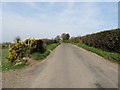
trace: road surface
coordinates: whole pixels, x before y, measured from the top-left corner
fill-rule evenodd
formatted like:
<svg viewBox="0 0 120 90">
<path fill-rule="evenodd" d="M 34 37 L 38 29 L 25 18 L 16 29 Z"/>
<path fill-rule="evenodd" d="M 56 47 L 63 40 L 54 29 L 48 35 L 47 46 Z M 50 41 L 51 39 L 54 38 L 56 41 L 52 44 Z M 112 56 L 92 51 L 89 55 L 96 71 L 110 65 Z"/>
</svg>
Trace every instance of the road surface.
<svg viewBox="0 0 120 90">
<path fill-rule="evenodd" d="M 6 72 L 7 73 L 3 73 L 3 88 L 10 88 L 8 87 L 17 88 L 118 88 L 118 64 L 111 62 L 108 60 L 106 60 L 99 56 L 93 53 L 87 51 L 76 46 L 70 44 L 66 44 L 64 43 L 60 45 L 48 56 L 49 57 L 42 62 L 31 68 L 22 70 Z"/>
</svg>

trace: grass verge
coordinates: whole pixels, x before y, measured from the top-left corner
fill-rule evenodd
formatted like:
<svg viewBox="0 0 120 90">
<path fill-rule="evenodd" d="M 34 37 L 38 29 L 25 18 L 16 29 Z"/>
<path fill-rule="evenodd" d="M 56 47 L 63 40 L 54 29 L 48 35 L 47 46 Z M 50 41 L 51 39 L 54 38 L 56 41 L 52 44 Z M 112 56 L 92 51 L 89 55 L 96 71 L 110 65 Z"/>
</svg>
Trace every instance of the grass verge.
<svg viewBox="0 0 120 90">
<path fill-rule="evenodd" d="M 0 71 L 8 71 L 18 69 L 23 68 L 28 65 L 28 63 L 24 63 L 16 65 L 13 64 L 15 63 L 7 62 L 6 63 L 5 58 L 9 55 L 8 48 L 3 48 L 2 50 L 2 54 L 0 58 L 1 65 L 0 66 Z"/>
<path fill-rule="evenodd" d="M 117 53 L 104 51 L 100 49 L 88 46 L 84 44 L 78 43 L 74 43 L 74 45 L 78 45 L 77 46 L 92 52 L 97 54 L 105 58 L 106 59 L 107 59 L 120 63 L 120 54 Z"/>
<path fill-rule="evenodd" d="M 0 71 L 8 71 L 12 70 L 19 69 L 23 68 L 29 65 L 28 63 L 24 63 L 16 65 L 14 65 L 14 63 L 9 62 L 5 62 L 5 58 L 7 57 L 9 53 L 8 54 L 8 49 L 2 49 L 2 58 L 0 67 Z M 36 53 L 38 52 L 31 54 L 33 55 L 31 55 L 33 59 L 37 60 L 41 60 L 47 57 L 50 53 L 50 51 L 54 50 L 59 44 L 51 44 L 46 46 L 47 50 L 43 53 Z"/>
<path fill-rule="evenodd" d="M 39 52 L 34 53 L 31 55 L 33 59 L 37 60 L 41 60 L 47 57 L 50 53 L 52 51 L 60 44 L 51 44 L 46 46 L 47 50 L 43 53 L 39 53 Z"/>
<path fill-rule="evenodd" d="M 41 60 L 45 58 L 49 55 L 50 51 L 47 50 L 43 53 L 41 53 L 37 52 L 32 54 L 32 58 L 36 60 Z"/>
<path fill-rule="evenodd" d="M 60 44 L 49 44 L 51 45 L 47 45 L 47 49 L 50 50 L 54 51 L 53 50 Z"/>
<path fill-rule="evenodd" d="M 28 63 L 24 63 L 16 65 L 14 65 L 14 63 L 9 62 L 5 62 L 1 64 L 3 65 L 0 66 L 0 70 L 3 71 L 8 71 L 12 70 L 19 69 L 23 68 L 28 65 Z"/>
</svg>

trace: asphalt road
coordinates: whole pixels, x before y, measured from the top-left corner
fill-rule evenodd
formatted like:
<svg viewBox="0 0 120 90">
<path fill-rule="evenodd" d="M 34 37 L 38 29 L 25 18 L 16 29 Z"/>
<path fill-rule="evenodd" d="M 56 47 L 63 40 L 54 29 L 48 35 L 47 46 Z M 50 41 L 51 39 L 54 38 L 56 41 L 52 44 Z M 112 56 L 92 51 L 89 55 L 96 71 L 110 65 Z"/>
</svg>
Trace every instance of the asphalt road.
<svg viewBox="0 0 120 90">
<path fill-rule="evenodd" d="M 16 88 L 20 88 L 24 87 L 29 88 L 118 88 L 118 64 L 112 62 L 108 60 L 106 60 L 99 56 L 95 54 L 82 49 L 70 44 L 66 44 L 64 43 L 60 45 L 47 57 L 49 58 L 45 59 L 42 63 L 40 63 L 36 66 L 35 66 L 28 70 L 21 70 L 18 72 L 14 72 L 16 71 L 9 72 L 3 73 L 3 88 L 7 88 L 9 87 Z"/>
</svg>

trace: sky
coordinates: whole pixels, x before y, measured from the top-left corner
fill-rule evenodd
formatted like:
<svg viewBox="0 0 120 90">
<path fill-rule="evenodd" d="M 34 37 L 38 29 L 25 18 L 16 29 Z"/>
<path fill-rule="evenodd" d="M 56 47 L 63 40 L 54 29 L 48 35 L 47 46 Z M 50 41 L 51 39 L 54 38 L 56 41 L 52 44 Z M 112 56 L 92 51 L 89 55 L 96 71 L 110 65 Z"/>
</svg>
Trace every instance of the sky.
<svg viewBox="0 0 120 90">
<path fill-rule="evenodd" d="M 97 32 L 111 29 L 119 27 L 118 26 L 118 3 L 116 2 L 3 2 L 0 5 L 2 8 L 0 11 L 2 10 L 2 12 L 0 15 L 3 18 L 0 18 L 2 22 L 1 21 L 0 23 L 2 23 L 2 42 L 13 42 L 13 41 L 16 36 L 20 36 L 22 40 L 26 39 L 27 38 L 53 38 L 58 35 L 60 35 L 63 33 L 68 33 L 72 36 L 82 36 L 88 34 L 95 33 Z"/>
</svg>

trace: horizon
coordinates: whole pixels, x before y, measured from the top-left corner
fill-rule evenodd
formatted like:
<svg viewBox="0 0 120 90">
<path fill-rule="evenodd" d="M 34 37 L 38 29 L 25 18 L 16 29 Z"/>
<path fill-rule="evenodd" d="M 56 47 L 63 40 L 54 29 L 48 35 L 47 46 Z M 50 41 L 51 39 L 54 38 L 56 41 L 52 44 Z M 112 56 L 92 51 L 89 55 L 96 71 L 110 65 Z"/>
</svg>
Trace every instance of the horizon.
<svg viewBox="0 0 120 90">
<path fill-rule="evenodd" d="M 80 35 L 76 36 L 71 36 L 69 32 L 68 34 L 70 35 L 70 39 L 76 37 L 82 37 L 88 35 L 94 34 L 102 32 L 114 30 L 118 29 L 120 28 L 113 28 L 108 30 L 106 29 L 107 30 L 102 30 L 97 32 L 88 34 L 81 36 Z M 51 39 L 49 40 L 55 39 L 55 37 L 51 38 L 38 38 L 30 37 L 30 38 L 26 38 L 20 41 L 24 42 L 26 39 L 33 39 L 31 38 L 35 39 L 42 39 L 40 40 L 45 39 Z M 0 42 L 0 44 L 9 43 L 15 43 L 14 40 L 16 37 L 20 37 L 21 40 L 21 37 L 20 36 L 16 36 L 13 40 L 12 42 L 4 41 L 5 42 Z M 60 36 L 61 39 L 61 36 L 63 33 L 59 34 L 61 35 L 56 35 L 56 36 Z M 67 34 L 66 32 L 65 34 Z"/>
<path fill-rule="evenodd" d="M 7 3 L 9 2 L 4 2 L 2 5 L 2 17 L 3 15 L 2 21 L 3 25 L 2 38 L 2 42 L 0 42 L 0 43 L 5 42 L 13 42 L 13 41 L 16 36 L 20 36 L 22 40 L 26 39 L 27 38 L 52 38 L 57 37 L 55 36 L 60 35 L 63 33 L 69 33 L 71 37 L 74 36 L 83 36 L 85 35 L 103 31 L 103 30 L 107 30 L 116 29 L 118 26 L 118 3 L 116 2 L 91 2 L 39 2 L 35 3 L 27 2 L 16 2 Z"/>
</svg>

